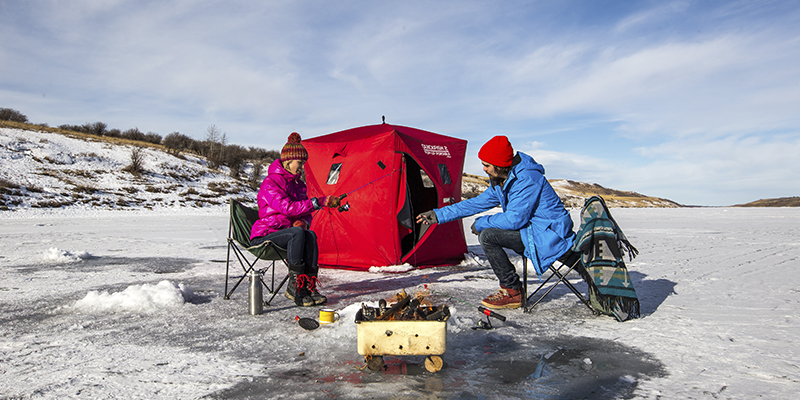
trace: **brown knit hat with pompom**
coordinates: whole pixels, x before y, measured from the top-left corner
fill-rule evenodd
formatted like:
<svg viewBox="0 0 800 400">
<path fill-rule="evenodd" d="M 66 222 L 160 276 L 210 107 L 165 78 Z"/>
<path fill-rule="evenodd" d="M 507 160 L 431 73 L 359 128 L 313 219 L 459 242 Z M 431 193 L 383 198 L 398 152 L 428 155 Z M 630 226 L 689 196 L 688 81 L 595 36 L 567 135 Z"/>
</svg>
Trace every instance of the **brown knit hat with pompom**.
<svg viewBox="0 0 800 400">
<path fill-rule="evenodd" d="M 308 153 L 304 147 L 301 143 L 301 138 L 299 134 L 294 132 L 289 135 L 287 143 L 282 147 L 280 159 L 283 161 L 296 160 L 304 160 L 304 161 L 308 159 Z"/>
</svg>

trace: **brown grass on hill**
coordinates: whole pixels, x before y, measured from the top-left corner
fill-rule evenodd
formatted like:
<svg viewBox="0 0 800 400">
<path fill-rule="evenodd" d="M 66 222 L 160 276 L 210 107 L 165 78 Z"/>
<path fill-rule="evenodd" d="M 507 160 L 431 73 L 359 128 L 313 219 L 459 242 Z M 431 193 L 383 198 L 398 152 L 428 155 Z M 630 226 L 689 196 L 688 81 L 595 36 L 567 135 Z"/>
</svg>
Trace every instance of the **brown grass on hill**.
<svg viewBox="0 0 800 400">
<path fill-rule="evenodd" d="M 744 204 L 736 205 L 733 207 L 800 207 L 800 197 L 785 197 L 781 198 L 763 199 Z"/>
<path fill-rule="evenodd" d="M 41 125 L 37 125 L 4 120 L 0 120 L 0 127 L 25 130 L 55 133 L 67 136 L 91 141 L 106 142 L 118 145 L 128 145 L 149 147 L 166 151 L 164 145 L 121 138 L 105 136 L 98 136 L 86 133 L 67 130 Z"/>
<path fill-rule="evenodd" d="M 609 196 L 629 198 L 647 198 L 647 196 L 631 191 L 621 191 L 607 188 L 595 183 L 586 183 L 569 180 L 565 180 L 570 184 L 570 190 L 586 194 L 592 195 Z"/>
</svg>

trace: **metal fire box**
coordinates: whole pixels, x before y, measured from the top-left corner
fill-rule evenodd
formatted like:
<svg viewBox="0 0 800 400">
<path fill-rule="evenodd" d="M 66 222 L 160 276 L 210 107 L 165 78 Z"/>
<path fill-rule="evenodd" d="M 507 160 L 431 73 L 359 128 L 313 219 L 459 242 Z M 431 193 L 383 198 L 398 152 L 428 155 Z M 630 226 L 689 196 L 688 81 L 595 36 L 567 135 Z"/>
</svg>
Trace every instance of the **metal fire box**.
<svg viewBox="0 0 800 400">
<path fill-rule="evenodd" d="M 385 321 L 379 320 L 365 321 L 360 309 L 355 318 L 357 326 L 357 338 L 358 354 L 366 356 L 401 355 L 441 355 L 445 353 L 446 347 L 446 320 L 442 321 Z"/>
</svg>

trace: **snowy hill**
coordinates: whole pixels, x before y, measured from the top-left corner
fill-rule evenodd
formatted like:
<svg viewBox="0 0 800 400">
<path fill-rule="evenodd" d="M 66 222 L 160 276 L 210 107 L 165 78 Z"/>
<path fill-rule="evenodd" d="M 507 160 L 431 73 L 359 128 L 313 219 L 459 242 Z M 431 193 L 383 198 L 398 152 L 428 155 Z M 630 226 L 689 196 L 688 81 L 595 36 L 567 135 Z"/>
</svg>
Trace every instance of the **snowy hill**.
<svg viewBox="0 0 800 400">
<path fill-rule="evenodd" d="M 236 179 L 230 176 L 228 167 L 210 168 L 204 158 L 190 153 L 174 155 L 169 153 L 161 146 L 129 141 L 76 134 L 68 134 L 11 127 L 0 127 L 0 210 L 12 210 L 28 208 L 73 209 L 146 209 L 184 207 L 195 208 L 224 205 L 232 198 L 253 204 L 260 178 L 250 179 L 255 185 L 249 184 L 246 180 L 253 168 L 248 165 L 243 168 L 244 179 Z M 664 199 L 649 197 L 633 192 L 623 192 L 605 188 L 599 185 L 565 180 L 550 180 L 553 186 L 568 208 L 580 208 L 586 198 L 596 194 L 602 195 L 610 207 L 681 207 L 677 203 Z M 475 196 L 489 186 L 487 177 L 464 174 L 461 188 L 465 198 Z M 134 156 L 139 159 L 141 172 L 131 168 Z"/>
<path fill-rule="evenodd" d="M 160 147 L 132 141 L 116 140 L 112 142 L 101 138 L 0 127 L 0 210 L 11 210 L 21 208 L 91 208 L 112 209 L 192 207 L 202 207 L 226 204 L 230 197 L 253 201 L 256 193 L 246 182 L 230 177 L 227 168 L 213 169 L 208 167 L 204 158 L 191 154 L 171 155 Z M 141 163 L 141 173 L 129 172 L 135 151 Z"/>
</svg>

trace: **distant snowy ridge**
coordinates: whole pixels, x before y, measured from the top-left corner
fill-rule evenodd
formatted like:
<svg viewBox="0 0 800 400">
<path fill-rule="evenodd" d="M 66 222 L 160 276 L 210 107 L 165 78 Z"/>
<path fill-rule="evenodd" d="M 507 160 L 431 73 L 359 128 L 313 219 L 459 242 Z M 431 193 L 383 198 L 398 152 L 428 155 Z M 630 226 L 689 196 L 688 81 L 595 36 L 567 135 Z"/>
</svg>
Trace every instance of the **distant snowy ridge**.
<svg viewBox="0 0 800 400">
<path fill-rule="evenodd" d="M 634 192 L 609 189 L 597 184 L 592 184 L 562 179 L 549 179 L 550 183 L 567 208 L 573 209 L 582 207 L 586 199 L 595 195 L 599 195 L 603 197 L 609 207 L 628 208 L 672 208 L 683 207 L 682 205 L 671 200 L 644 195 Z M 467 197 L 472 197 L 480 193 L 488 187 L 489 181 L 487 177 L 464 174 L 462 181 L 462 193 Z"/>
</svg>

